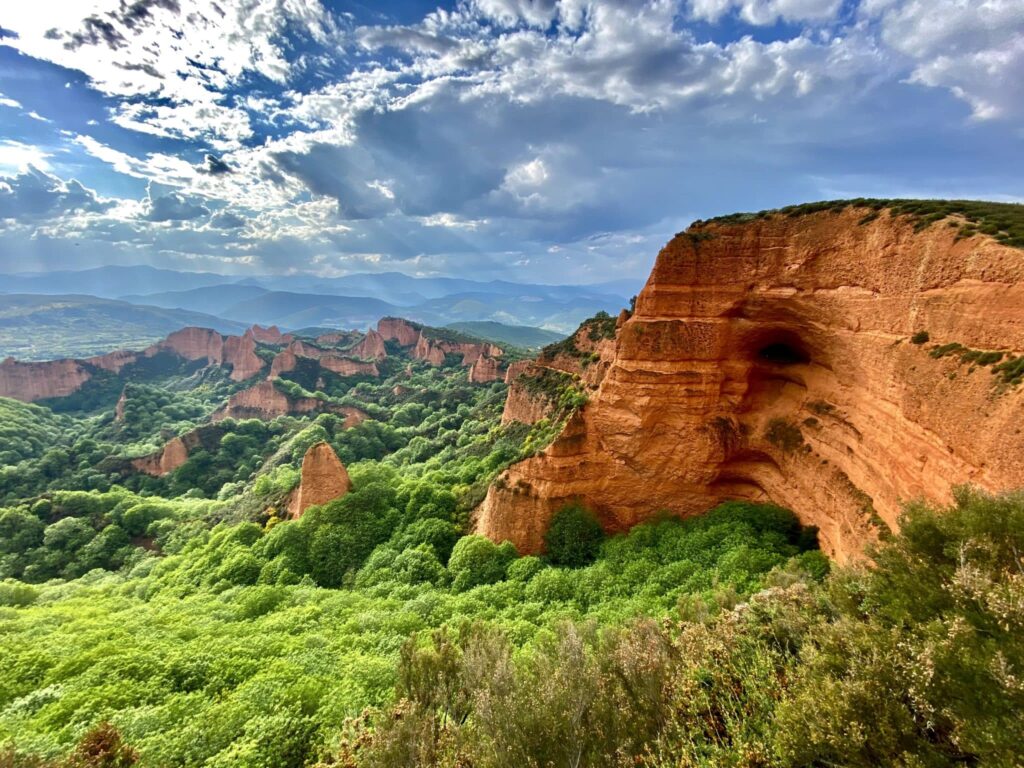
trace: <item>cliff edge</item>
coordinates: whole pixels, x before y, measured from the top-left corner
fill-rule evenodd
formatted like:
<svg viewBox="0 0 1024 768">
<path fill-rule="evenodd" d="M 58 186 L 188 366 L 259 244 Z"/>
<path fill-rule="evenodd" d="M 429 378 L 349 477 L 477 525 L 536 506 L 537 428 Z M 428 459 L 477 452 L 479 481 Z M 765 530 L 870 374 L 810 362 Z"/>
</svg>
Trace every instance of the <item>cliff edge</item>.
<svg viewBox="0 0 1024 768">
<path fill-rule="evenodd" d="M 866 542 L 897 525 L 901 502 L 917 498 L 946 502 L 956 484 L 969 483 L 994 491 L 1021 485 L 1024 480 L 1024 430 L 1019 426 L 1024 388 L 1017 386 L 1024 371 L 1024 252 L 1004 236 L 980 235 L 978 223 L 955 212 L 917 216 L 899 205 L 823 204 L 802 209 L 700 222 L 675 237 L 661 252 L 632 314 L 615 333 L 613 358 L 590 401 L 543 453 L 514 465 L 492 485 L 476 517 L 476 530 L 496 540 L 511 540 L 521 552 L 538 552 L 551 515 L 566 502 L 581 500 L 596 513 L 607 531 L 623 531 L 663 510 L 681 516 L 698 514 L 726 499 L 770 500 L 794 510 L 804 524 L 819 526 L 823 551 L 842 561 L 858 556 Z"/>
</svg>

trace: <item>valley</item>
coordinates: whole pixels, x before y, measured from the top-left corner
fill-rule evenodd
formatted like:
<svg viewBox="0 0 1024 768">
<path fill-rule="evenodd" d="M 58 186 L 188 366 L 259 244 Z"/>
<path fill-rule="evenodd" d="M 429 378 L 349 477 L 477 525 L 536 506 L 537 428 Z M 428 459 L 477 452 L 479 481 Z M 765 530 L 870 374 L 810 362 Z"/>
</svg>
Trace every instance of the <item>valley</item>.
<svg viewBox="0 0 1024 768">
<path fill-rule="evenodd" d="M 565 337 L 482 318 L 438 327 L 394 311 L 389 299 L 362 299 L 353 323 L 331 322 L 320 295 L 194 285 L 152 300 L 175 305 L 256 301 L 275 310 L 226 325 L 189 322 L 116 351 L 5 359 L 0 374 L 0 765 L 65 766 L 85 752 L 118 766 L 608 766 L 1015 765 L 1023 700 L 1016 673 L 1024 659 L 1020 552 L 1024 551 L 1024 451 L 1018 426 L 1022 395 L 1024 252 L 1015 241 L 1021 206 L 968 207 L 854 199 L 696 223 L 667 243 L 637 298 L 595 310 Z M 66 309 L 58 294 L 28 305 Z"/>
</svg>

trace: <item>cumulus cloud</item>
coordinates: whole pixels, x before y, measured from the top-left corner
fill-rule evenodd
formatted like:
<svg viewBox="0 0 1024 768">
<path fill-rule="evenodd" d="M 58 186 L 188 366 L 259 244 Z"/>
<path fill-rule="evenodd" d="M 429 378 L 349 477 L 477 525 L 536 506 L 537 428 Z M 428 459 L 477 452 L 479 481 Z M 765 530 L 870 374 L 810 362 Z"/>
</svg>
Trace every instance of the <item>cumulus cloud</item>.
<svg viewBox="0 0 1024 768">
<path fill-rule="evenodd" d="M 36 213 L 22 217 L 35 243 L 90 237 L 109 251 L 279 269 L 345 270 L 349 264 L 416 269 L 545 270 L 555 280 L 561 268 L 641 262 L 662 236 L 682 227 L 681 211 L 704 215 L 737 207 L 762 207 L 816 196 L 828 175 L 849 175 L 848 163 L 899 165 L 913 155 L 892 150 L 902 142 L 961 156 L 958 190 L 992 188 L 988 181 L 962 178 L 979 164 L 974 142 L 957 133 L 984 124 L 1007 133 L 1024 113 L 1024 0 L 665 0 L 460 0 L 408 24 L 365 13 L 357 22 L 315 0 L 42 0 L 5 8 L 3 25 L 19 34 L 0 43 L 84 74 L 83 82 L 106 98 L 107 123 L 89 136 L 78 123 L 52 148 L 0 140 L 0 171 L 21 179 L 30 164 L 49 180 L 29 179 L 16 206 L 14 181 L 4 181 L 4 205 L 28 211 L 31 183 L 48 188 Z M 148 184 L 148 192 L 111 204 L 59 179 L 72 174 L 103 190 Z M 119 186 L 98 184 L 61 163 L 74 162 L 127 178 Z M 61 129 L 59 111 L 24 98 L 0 97 L 0 104 L 22 112 L 35 105 Z M 975 119 L 949 119 L 963 102 Z"/>
<path fill-rule="evenodd" d="M 21 221 L 50 218 L 76 212 L 100 212 L 109 210 L 115 203 L 103 199 L 74 179 L 64 180 L 30 165 L 21 173 L 12 177 L 0 177 L 0 219 L 10 219 Z"/>
<path fill-rule="evenodd" d="M 192 138 L 201 136 L 231 147 L 250 134 L 246 110 L 224 103 L 226 91 L 252 73 L 284 85 L 292 75 L 295 64 L 289 59 L 286 32 L 324 44 L 337 32 L 334 19 L 317 0 L 88 0 L 48 0 L 49 13 L 33 3 L 4 6 L 4 26 L 17 34 L 1 41 L 28 55 L 83 72 L 93 87 L 109 96 L 130 99 L 117 107 L 115 121 L 124 127 L 161 136 Z"/>
<path fill-rule="evenodd" d="M 200 203 L 189 199 L 175 190 L 169 190 L 156 183 L 151 182 L 147 189 L 147 196 L 142 205 L 142 218 L 151 222 L 178 222 L 194 220 L 208 216 L 211 211 Z"/>
<path fill-rule="evenodd" d="M 878 24 L 884 44 L 908 59 L 911 65 L 910 82 L 927 86 L 945 88 L 968 103 L 976 119 L 1017 118 L 1024 116 L 1024 0 L 908 0 L 904 2 L 887 2 L 870 0 L 860 9 L 863 17 Z"/>
<path fill-rule="evenodd" d="M 716 23 L 725 15 L 731 12 L 736 12 L 741 20 L 753 25 L 770 25 L 782 20 L 789 22 L 824 22 L 835 18 L 842 6 L 842 0 L 690 0 L 689 5 L 692 18 Z"/>
</svg>

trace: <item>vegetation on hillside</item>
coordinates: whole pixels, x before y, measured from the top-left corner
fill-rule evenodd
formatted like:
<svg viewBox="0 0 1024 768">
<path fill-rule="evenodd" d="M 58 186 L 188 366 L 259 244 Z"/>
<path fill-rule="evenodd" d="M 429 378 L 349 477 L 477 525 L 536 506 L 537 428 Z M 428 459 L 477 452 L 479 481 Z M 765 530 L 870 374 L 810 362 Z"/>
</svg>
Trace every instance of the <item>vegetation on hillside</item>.
<svg viewBox="0 0 1024 768">
<path fill-rule="evenodd" d="M 0 766 L 226 766 L 290 768 L 309 766 L 614 766 L 1011 765 L 1022 720 L 1024 495 L 994 498 L 963 491 L 951 511 L 909 506 L 902 533 L 882 543 L 869 566 L 831 571 L 813 528 L 802 528 L 792 513 L 771 505 L 731 502 L 687 521 L 661 517 L 609 538 L 588 509 L 574 504 L 556 513 L 540 557 L 471 533 L 470 514 L 506 466 L 542 448 L 586 397 L 573 376 L 549 370 L 530 385 L 554 397 L 554 416 L 533 426 L 500 424 L 505 384 L 471 385 L 461 364 L 430 367 L 390 344 L 379 378 L 312 375 L 302 365 L 275 384 L 284 391 L 358 409 L 369 417 L 351 429 L 338 414 L 208 422 L 209 415 L 236 386 L 222 377 L 155 361 L 129 381 L 42 407 L 0 401 Z M 308 447 L 325 440 L 348 467 L 354 490 L 291 521 L 284 512 Z M 129 463 L 183 434 L 191 445 L 186 463 L 162 478 L 140 474 Z M 608 316 L 590 327 L 596 334 L 615 332 Z M 113 403 L 124 389 L 123 419 L 115 419 Z M 793 438 L 777 424 L 778 440 Z"/>
<path fill-rule="evenodd" d="M 849 208 L 869 209 L 868 213 L 860 220 L 862 225 L 877 218 L 882 211 L 887 211 L 893 216 L 906 216 L 914 223 L 915 229 L 920 230 L 944 220 L 957 227 L 958 239 L 981 233 L 990 236 L 1007 245 L 1024 249 L 1024 204 L 963 200 L 927 200 L 857 198 L 845 200 L 822 201 L 750 213 L 737 213 L 693 222 L 690 229 L 699 231 L 707 225 L 727 225 L 740 224 L 777 215 L 793 217 L 822 212 L 838 213 Z"/>
</svg>

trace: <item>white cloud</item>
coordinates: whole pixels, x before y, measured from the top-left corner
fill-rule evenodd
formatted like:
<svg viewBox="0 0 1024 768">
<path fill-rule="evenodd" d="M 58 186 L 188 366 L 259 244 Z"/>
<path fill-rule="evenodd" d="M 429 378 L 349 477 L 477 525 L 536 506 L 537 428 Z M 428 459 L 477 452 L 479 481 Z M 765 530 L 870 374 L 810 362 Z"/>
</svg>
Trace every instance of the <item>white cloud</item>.
<svg viewBox="0 0 1024 768">
<path fill-rule="evenodd" d="M 13 140 L 0 140 L 0 176 L 8 176 L 24 172 L 30 166 L 47 171 L 51 167 L 47 159 L 53 155 L 38 147 Z"/>
<path fill-rule="evenodd" d="M 834 19 L 842 6 L 842 0 L 689 0 L 691 18 L 713 22 L 717 22 L 725 15 L 735 10 L 743 21 L 753 25 L 770 25 L 782 20 L 790 22 L 824 22 Z"/>
<path fill-rule="evenodd" d="M 134 100 L 121 106 L 117 121 L 125 127 L 165 136 L 193 137 L 206 134 L 223 146 L 234 145 L 249 134 L 245 111 L 222 104 L 225 90 L 252 72 L 284 85 L 294 71 L 283 36 L 292 31 L 324 44 L 337 32 L 333 19 L 317 0 L 132 0 L 41 0 L 35 3 L 5 4 L 3 25 L 18 35 L 1 41 L 28 55 L 84 72 L 93 87 L 105 94 Z M 145 104 L 140 97 L 159 99 L 161 104 Z"/>
<path fill-rule="evenodd" d="M 21 103 L 14 99 L 7 97 L 0 93 L 0 106 L 4 106 L 16 109 L 21 109 L 22 107 Z"/>
<path fill-rule="evenodd" d="M 1024 0 L 908 0 L 904 2 L 874 0 L 861 7 L 861 15 L 879 25 L 883 43 L 910 61 L 912 69 L 908 81 L 927 86 L 945 88 L 970 105 L 975 119 L 1024 117 Z"/>
</svg>

